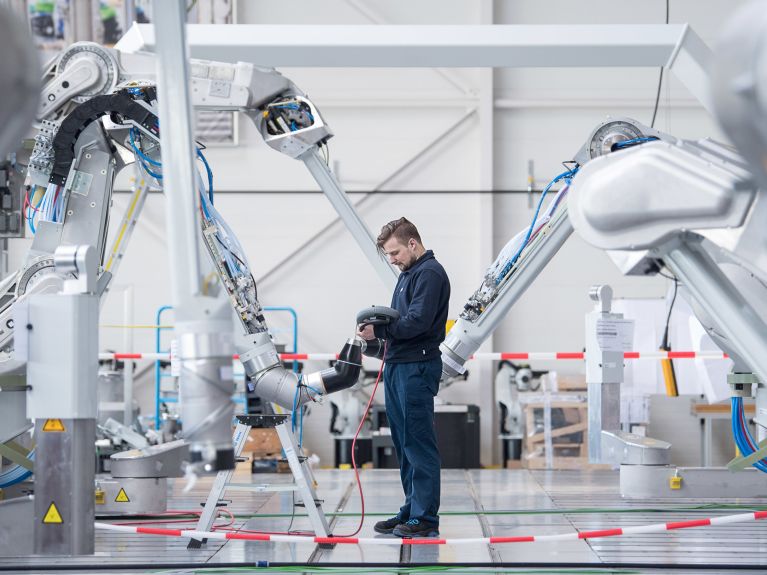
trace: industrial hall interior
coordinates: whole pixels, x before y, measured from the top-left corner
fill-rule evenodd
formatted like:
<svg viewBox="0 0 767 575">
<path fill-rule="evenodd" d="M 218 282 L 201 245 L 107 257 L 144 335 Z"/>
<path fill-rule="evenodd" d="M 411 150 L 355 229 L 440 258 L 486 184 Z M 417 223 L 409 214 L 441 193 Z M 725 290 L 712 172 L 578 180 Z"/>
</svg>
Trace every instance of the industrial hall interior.
<svg viewBox="0 0 767 575">
<path fill-rule="evenodd" d="M 767 0 L 292 0 L 0 0 L 0 510 L 0 573 L 226 574 L 243 572 L 329 574 L 509 573 L 632 574 L 767 572 L 767 191 L 767 4 Z"/>
</svg>

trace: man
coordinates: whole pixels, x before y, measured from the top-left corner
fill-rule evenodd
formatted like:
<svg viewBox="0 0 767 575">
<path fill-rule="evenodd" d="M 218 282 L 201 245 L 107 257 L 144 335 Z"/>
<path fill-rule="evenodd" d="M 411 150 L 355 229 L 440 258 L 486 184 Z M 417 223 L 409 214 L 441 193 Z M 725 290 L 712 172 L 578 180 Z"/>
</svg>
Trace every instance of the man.
<svg viewBox="0 0 767 575">
<path fill-rule="evenodd" d="M 439 344 L 444 340 L 450 290 L 448 277 L 431 250 L 426 250 L 415 226 L 404 217 L 386 224 L 377 239 L 378 247 L 401 272 L 390 305 L 400 313 L 400 319 L 386 326 L 365 326 L 358 334 L 365 339 L 382 338 L 387 340 L 384 376 L 387 417 L 399 463 L 405 502 L 395 517 L 376 523 L 374 529 L 380 533 L 391 533 L 399 537 L 438 536 L 440 493 L 440 460 L 434 429 L 434 398 L 438 392 L 442 366 Z"/>
</svg>

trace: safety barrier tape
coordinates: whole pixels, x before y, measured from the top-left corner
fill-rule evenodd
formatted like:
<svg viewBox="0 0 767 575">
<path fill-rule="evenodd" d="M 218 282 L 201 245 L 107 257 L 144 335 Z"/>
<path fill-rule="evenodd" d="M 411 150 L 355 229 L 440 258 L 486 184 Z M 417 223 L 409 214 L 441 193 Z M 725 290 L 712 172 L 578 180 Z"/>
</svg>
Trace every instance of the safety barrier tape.
<svg viewBox="0 0 767 575">
<path fill-rule="evenodd" d="M 469 360 L 571 360 L 585 360 L 585 352 L 500 352 L 498 353 L 478 353 L 471 356 Z M 661 351 L 639 352 L 624 352 L 624 359 L 628 360 L 689 359 L 711 359 L 716 360 L 729 359 L 728 355 L 719 351 Z M 99 360 L 159 360 L 170 361 L 170 353 L 99 353 Z M 321 361 L 334 360 L 338 358 L 338 354 L 330 353 L 284 353 L 279 355 L 282 361 L 307 360 L 316 360 Z M 238 359 L 239 355 L 234 355 L 233 359 Z"/>
<path fill-rule="evenodd" d="M 747 513 L 686 521 L 671 522 L 629 527 L 546 535 L 510 536 L 499 536 L 476 538 L 421 538 L 403 539 L 387 537 L 364 538 L 350 537 L 321 537 L 298 535 L 283 535 L 239 532 L 235 531 L 201 531 L 118 525 L 98 522 L 94 525 L 97 529 L 130 533 L 184 538 L 222 540 L 267 541 L 293 543 L 371 545 L 470 545 L 536 542 L 546 542 L 601 538 L 633 535 L 748 522 L 767 518 L 767 510 Z"/>
</svg>

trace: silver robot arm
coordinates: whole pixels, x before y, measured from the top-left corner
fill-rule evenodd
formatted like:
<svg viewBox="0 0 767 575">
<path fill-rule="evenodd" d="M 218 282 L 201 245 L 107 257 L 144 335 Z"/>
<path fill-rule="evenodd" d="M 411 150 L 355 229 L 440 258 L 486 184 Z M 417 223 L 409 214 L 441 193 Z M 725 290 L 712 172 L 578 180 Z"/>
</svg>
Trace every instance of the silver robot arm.
<svg viewBox="0 0 767 575">
<path fill-rule="evenodd" d="M 586 166 L 575 180 L 571 194 L 571 212 L 574 226 L 587 242 L 609 251 L 626 250 L 613 258 L 625 274 L 648 274 L 648 261 L 657 260 L 667 266 L 684 285 L 684 291 L 699 319 L 715 341 L 734 360 L 734 382 L 749 380 L 740 375 L 753 373 L 751 380 L 763 392 L 767 379 L 767 249 L 767 192 L 767 84 L 763 73 L 767 57 L 764 39 L 767 23 L 764 1 L 745 5 L 728 24 L 714 56 L 711 85 L 718 119 L 743 156 L 730 147 L 708 140 L 695 141 L 653 142 L 634 151 L 603 158 Z M 767 427 L 767 418 L 757 417 L 758 423 Z M 620 202 L 615 201 L 615 193 L 620 193 Z"/>
<path fill-rule="evenodd" d="M 589 243 L 607 251 L 625 274 L 644 275 L 655 273 L 661 264 L 671 270 L 684 286 L 683 295 L 687 296 L 696 314 L 718 345 L 732 357 L 737 372 L 755 372 L 762 381 L 767 381 L 767 361 L 763 352 L 767 347 L 767 267 L 764 260 L 765 232 L 764 222 L 767 217 L 767 197 L 755 186 L 744 160 L 729 147 L 709 140 L 652 142 L 637 149 L 601 158 L 585 166 L 574 180 L 570 193 L 570 213 L 574 228 Z"/>
<path fill-rule="evenodd" d="M 128 54 L 83 41 L 72 45 L 47 67 L 39 112 L 40 127 L 29 167 L 31 181 L 52 196 L 60 192 L 66 199 L 62 212 L 40 224 L 33 247 L 17 280 L 0 286 L 5 296 L 0 311 L 0 346 L 8 350 L 12 342 L 12 329 L 2 329 L 4 316 L 10 317 L 13 302 L 30 290 L 58 289 L 61 279 L 53 275 L 52 252 L 59 243 L 95 244 L 103 258 L 108 219 L 108 207 L 115 175 L 125 163 L 114 145 L 138 156 L 149 181 L 159 157 L 158 122 L 154 107 L 155 57 L 150 54 Z M 332 134 L 316 108 L 292 82 L 274 70 L 245 63 L 234 64 L 192 60 L 190 78 L 194 107 L 200 109 L 241 111 L 253 119 L 268 146 L 304 162 L 325 189 L 330 188 L 344 196 L 343 191 L 317 152 Z M 363 344 L 355 338 L 346 343 L 336 367 L 309 375 L 301 384 L 295 374 L 282 368 L 257 301 L 255 285 L 236 239 L 213 207 L 208 208 L 216 216 L 203 218 L 203 236 L 205 245 L 244 328 L 245 338 L 239 347 L 246 371 L 262 397 L 291 409 L 308 401 L 311 395 L 330 393 L 355 383 L 358 375 Z M 87 192 L 90 210 L 81 213 L 77 201 L 81 196 L 73 192 Z M 93 199 L 99 207 L 98 217 L 94 217 Z M 110 276 L 105 273 L 102 282 L 105 286 Z M 88 180 L 94 173 L 104 176 Z M 90 165 L 99 160 L 101 166 Z"/>
<path fill-rule="evenodd" d="M 443 363 L 443 378 L 455 377 L 465 371 L 464 364 L 496 329 L 511 308 L 515 304 L 571 235 L 573 231 L 568 204 L 568 183 L 591 160 L 653 141 L 674 141 L 670 137 L 628 118 L 615 118 L 602 123 L 593 130 L 586 142 L 574 157 L 572 169 L 558 176 L 567 183 L 529 229 L 524 229 L 511 239 L 487 269 L 481 285 L 469 298 L 458 320 L 448 333 L 441 347 Z"/>
<path fill-rule="evenodd" d="M 397 273 L 378 253 L 373 236 L 350 202 L 342 187 L 319 152 L 333 134 L 316 107 L 297 86 L 273 68 L 265 68 L 242 62 L 234 64 L 202 60 L 190 60 L 190 91 L 193 106 L 199 110 L 228 110 L 244 112 L 254 122 L 267 145 L 278 151 L 303 162 L 344 222 L 366 257 L 386 285 L 393 288 Z M 69 112 L 72 106 L 98 95 L 109 94 L 121 87 L 133 87 L 156 82 L 155 55 L 147 53 L 131 53 L 105 48 L 93 43 L 82 42 L 71 45 L 47 70 L 39 115 L 41 119 L 54 119 Z"/>
<path fill-rule="evenodd" d="M 108 199 L 111 195 L 116 164 L 121 162 L 117 147 L 131 151 L 147 178 L 154 179 L 157 187 L 161 187 L 159 124 L 156 112 L 156 91 L 151 84 L 133 82 L 113 93 L 96 96 L 76 106 L 61 121 L 44 123 L 50 126 L 44 139 L 39 139 L 29 170 L 33 184 L 60 187 L 64 203 L 60 222 L 43 221 L 35 241 L 53 243 L 62 235 L 47 232 L 50 226 L 79 235 L 80 243 L 87 240 L 82 236 L 90 232 L 90 244 L 100 246 L 102 255 L 108 217 Z M 237 347 L 251 387 L 263 399 L 292 410 L 317 397 L 349 387 L 356 383 L 361 365 L 362 342 L 357 338 L 350 339 L 345 345 L 334 368 L 313 373 L 303 378 L 282 366 L 267 327 L 257 295 L 257 289 L 243 250 L 235 235 L 215 208 L 206 194 L 200 193 L 201 229 L 204 244 L 244 330 L 244 337 Z M 89 183 L 93 190 L 88 199 L 98 196 L 105 206 L 89 224 L 75 217 L 78 212 L 72 208 L 78 197 L 78 182 L 95 170 L 82 168 L 83 157 L 94 160 L 101 157 L 112 169 L 101 168 L 102 178 Z M 283 112 L 277 112 L 272 122 L 284 122 Z M 198 188 L 204 190 L 202 179 L 198 174 Z M 99 155 L 90 147 L 99 143 Z M 264 111 L 263 119 L 271 118 L 270 112 Z M 289 142 L 275 135 L 276 141 Z M 101 148 L 115 151 L 108 153 Z"/>
</svg>

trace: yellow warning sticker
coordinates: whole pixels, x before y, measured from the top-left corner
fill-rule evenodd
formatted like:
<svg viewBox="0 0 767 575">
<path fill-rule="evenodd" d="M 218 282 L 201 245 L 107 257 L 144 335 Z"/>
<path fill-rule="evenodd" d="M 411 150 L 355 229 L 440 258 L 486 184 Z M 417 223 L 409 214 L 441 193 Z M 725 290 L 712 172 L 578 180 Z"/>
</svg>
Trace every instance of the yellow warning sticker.
<svg viewBox="0 0 767 575">
<path fill-rule="evenodd" d="M 43 524 L 62 524 L 63 520 L 54 502 L 51 503 L 43 519 Z"/>
<path fill-rule="evenodd" d="M 59 419 L 47 419 L 42 429 L 43 432 L 65 432 L 66 430 L 61 420 Z"/>
<path fill-rule="evenodd" d="M 130 502 L 130 500 L 125 491 L 122 487 L 115 498 L 115 502 Z"/>
</svg>

